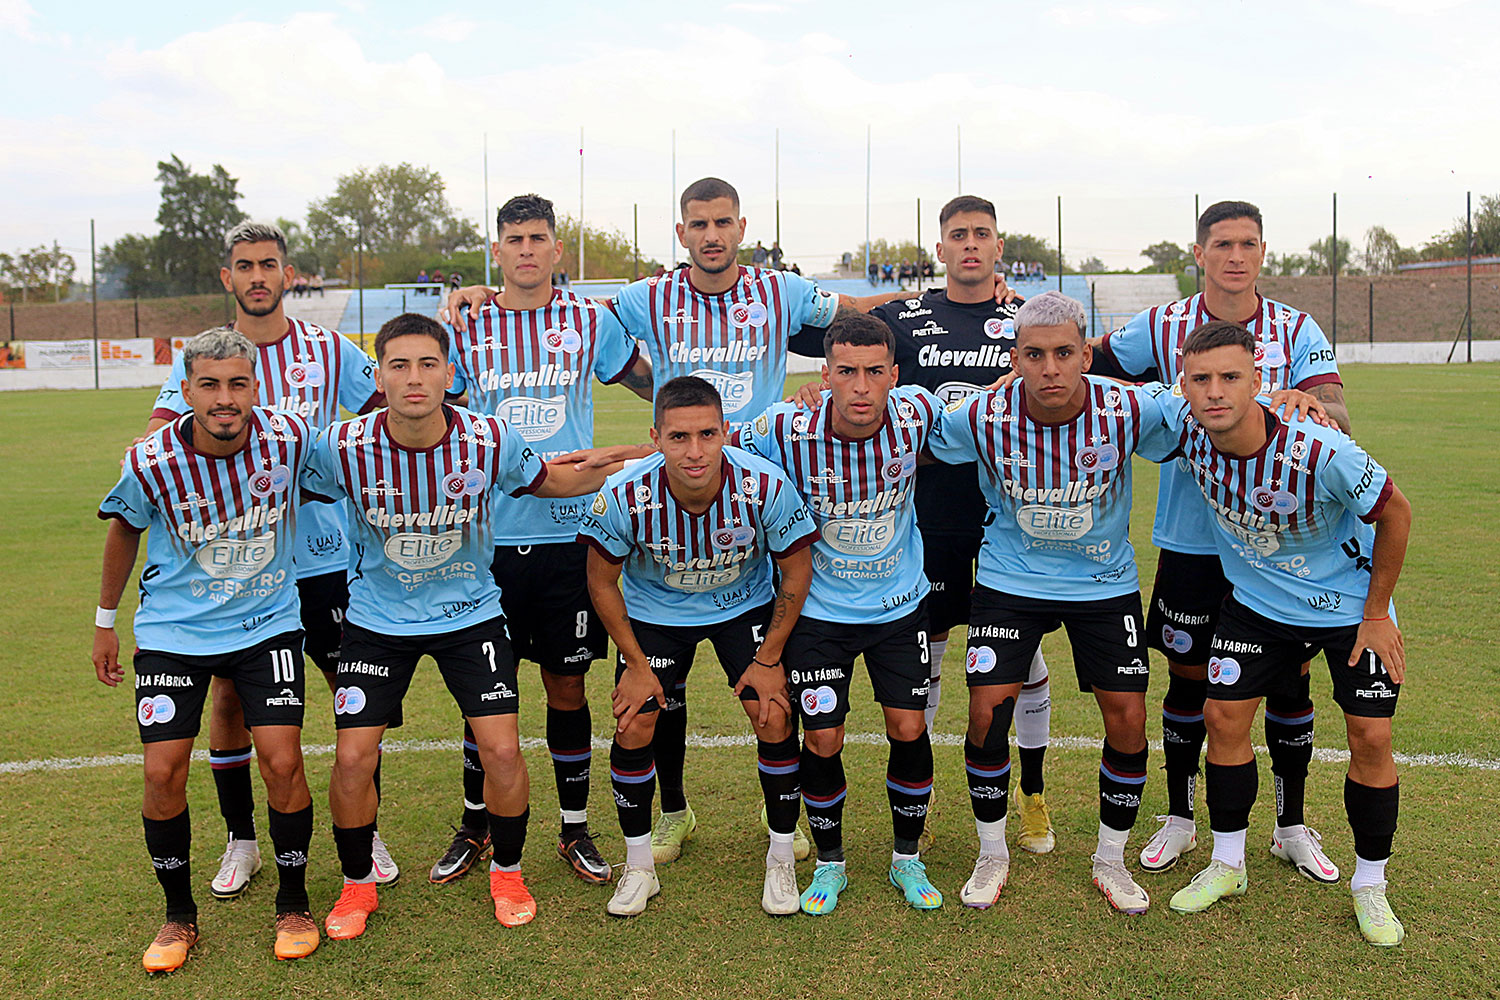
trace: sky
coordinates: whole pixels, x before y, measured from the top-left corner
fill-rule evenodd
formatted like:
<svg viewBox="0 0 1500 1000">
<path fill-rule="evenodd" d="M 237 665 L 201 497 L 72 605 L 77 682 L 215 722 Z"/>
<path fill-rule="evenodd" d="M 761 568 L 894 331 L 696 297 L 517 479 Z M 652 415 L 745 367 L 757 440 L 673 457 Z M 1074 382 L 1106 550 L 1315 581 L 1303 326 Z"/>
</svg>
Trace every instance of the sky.
<svg viewBox="0 0 1500 1000">
<path fill-rule="evenodd" d="M 1465 192 L 1500 194 L 1500 133 L 1492 119 L 1500 84 L 1500 5 L 1452 0 L 1397 0 L 989 4 L 758 0 L 746 2 L 412 5 L 365 0 L 269 2 L 237 9 L 142 0 L 129 4 L 0 0 L 0 253 L 57 241 L 86 255 L 92 217 L 102 246 L 127 233 L 156 231 L 156 163 L 174 153 L 199 172 L 221 163 L 236 178 L 253 217 L 303 219 L 308 203 L 331 194 L 339 176 L 361 167 L 406 161 L 440 171 L 455 210 L 484 225 L 487 145 L 489 215 L 510 194 L 539 191 L 569 213 L 585 220 L 630 235 L 637 210 L 642 253 L 665 261 L 674 250 L 675 191 L 703 175 L 721 176 L 739 188 L 750 241 L 775 239 L 778 192 L 781 244 L 811 271 L 865 239 L 867 162 L 872 236 L 936 242 L 938 208 L 961 190 L 996 202 L 1001 229 L 1056 238 L 1061 196 L 1064 248 L 1071 262 L 1095 255 L 1111 268 L 1142 268 L 1141 249 L 1160 240 L 1191 244 L 1194 200 L 1247 199 L 1263 208 L 1269 249 L 1298 253 L 1331 230 L 1332 193 L 1338 192 L 1339 232 L 1361 247 L 1368 226 L 1383 224 L 1407 244 L 1421 244 L 1463 215 Z"/>
</svg>

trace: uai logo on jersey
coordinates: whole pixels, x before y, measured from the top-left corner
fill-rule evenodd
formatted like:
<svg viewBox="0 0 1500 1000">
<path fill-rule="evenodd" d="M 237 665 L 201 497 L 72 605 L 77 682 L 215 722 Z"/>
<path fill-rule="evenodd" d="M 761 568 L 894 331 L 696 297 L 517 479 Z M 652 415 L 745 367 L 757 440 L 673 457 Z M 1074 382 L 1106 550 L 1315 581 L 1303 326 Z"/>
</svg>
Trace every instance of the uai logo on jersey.
<svg viewBox="0 0 1500 1000">
<path fill-rule="evenodd" d="M 1119 449 L 1111 443 L 1085 446 L 1077 452 L 1075 460 L 1078 467 L 1086 472 L 1101 472 L 1113 470 L 1119 465 L 1120 457 Z"/>
<path fill-rule="evenodd" d="M 1254 353 L 1256 366 L 1263 365 L 1270 367 L 1277 367 L 1286 364 L 1287 359 L 1284 347 L 1279 341 L 1257 342 Z"/>
<path fill-rule="evenodd" d="M 560 395 L 548 398 L 514 397 L 500 401 L 495 413 L 518 432 L 522 439 L 529 442 L 547 439 L 558 432 L 566 424 L 566 395 Z"/>
<path fill-rule="evenodd" d="M 323 367 L 318 361 L 298 361 L 288 366 L 283 373 L 288 385 L 295 388 L 311 387 L 315 388 L 323 385 L 325 381 L 325 372 Z"/>
<path fill-rule="evenodd" d="M 989 673 L 996 665 L 997 659 L 994 649 L 988 646 L 979 646 L 970 649 L 967 654 L 966 667 L 966 673 Z"/>
<path fill-rule="evenodd" d="M 473 469 L 466 472 L 454 472 L 445 477 L 442 485 L 443 491 L 449 498 L 456 499 L 465 496 L 477 496 L 482 493 L 488 485 L 488 477 L 482 470 Z"/>
<path fill-rule="evenodd" d="M 887 462 L 882 469 L 882 475 L 885 481 L 894 483 L 911 474 L 917 468 L 917 455 L 913 452 L 905 452 Z"/>
<path fill-rule="evenodd" d="M 1192 637 L 1188 632 L 1174 629 L 1171 625 L 1163 625 L 1162 632 L 1163 643 L 1167 648 L 1180 653 L 1188 652 L 1192 645 Z"/>
<path fill-rule="evenodd" d="M 276 493 L 282 492 L 290 484 L 291 474 L 285 465 L 278 464 L 268 469 L 259 470 L 250 477 L 249 484 L 250 493 L 258 498 L 264 498 Z"/>
<path fill-rule="evenodd" d="M 582 348 L 582 337 L 578 331 L 567 327 L 549 329 L 544 334 L 543 341 L 548 350 L 553 352 L 576 353 Z"/>
<path fill-rule="evenodd" d="M 721 549 L 739 548 L 749 544 L 754 541 L 756 534 L 754 527 L 746 525 L 726 526 L 717 529 L 712 536 L 712 540 L 715 547 Z"/>
<path fill-rule="evenodd" d="M 1237 682 L 1241 675 L 1241 666 L 1236 659 L 1228 657 L 1211 657 L 1208 666 L 1208 678 L 1210 683 L 1218 684 L 1231 685 Z"/>
<path fill-rule="evenodd" d="M 1272 512 L 1285 515 L 1294 512 L 1299 505 L 1295 495 L 1285 490 L 1274 490 L 1267 486 L 1260 486 L 1252 490 L 1250 498 L 1252 505 L 1257 509 L 1263 512 Z"/>
<path fill-rule="evenodd" d="M 726 415 L 737 412 L 750 403 L 754 386 L 752 372 L 729 373 L 708 369 L 699 369 L 688 374 L 705 380 L 719 392 L 723 403 L 723 410 Z"/>
<path fill-rule="evenodd" d="M 138 705 L 138 721 L 142 727 L 154 724 L 165 724 L 171 722 L 176 713 L 175 703 L 171 697 L 163 694 L 148 698 L 142 698 Z"/>
</svg>

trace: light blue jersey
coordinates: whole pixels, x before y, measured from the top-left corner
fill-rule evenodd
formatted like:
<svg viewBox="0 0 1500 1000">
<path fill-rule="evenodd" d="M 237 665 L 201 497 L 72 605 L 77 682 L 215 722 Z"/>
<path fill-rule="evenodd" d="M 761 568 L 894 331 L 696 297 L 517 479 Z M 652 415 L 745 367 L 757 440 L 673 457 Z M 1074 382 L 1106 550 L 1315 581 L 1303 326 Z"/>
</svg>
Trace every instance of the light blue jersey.
<svg viewBox="0 0 1500 1000">
<path fill-rule="evenodd" d="M 978 462 L 980 487 L 988 505 L 976 576 L 978 583 L 1004 593 L 1039 599 L 1083 602 L 1135 593 L 1140 585 L 1128 527 L 1132 501 L 1132 454 L 1160 461 L 1176 449 L 1177 435 L 1169 432 L 1151 391 L 1085 376 L 1086 396 L 1083 411 L 1073 420 L 1056 424 L 1041 423 L 1029 414 L 1023 379 L 1004 389 L 956 399 L 943 413 L 928 446 L 934 458 L 951 463 Z"/>
<path fill-rule="evenodd" d="M 736 432 L 736 444 L 782 468 L 807 502 L 820 532 L 813 548 L 813 579 L 803 616 L 836 623 L 869 624 L 889 622 L 910 614 L 931 588 L 923 569 L 923 544 L 915 522 L 914 483 L 918 457 L 928 442 L 942 405 L 933 394 L 918 386 L 901 386 L 890 391 L 881 428 L 871 437 L 857 440 L 842 437 L 831 428 L 833 405 L 826 390 L 818 407 L 808 411 L 790 403 L 777 403 Z"/>
<path fill-rule="evenodd" d="M 340 406 L 353 413 L 365 412 L 373 406 L 378 394 L 374 379 L 375 362 L 349 338 L 298 319 L 289 319 L 287 334 L 273 342 L 259 345 L 255 368 L 259 405 L 299 415 L 308 421 L 314 431 L 321 431 L 340 419 Z M 346 506 L 312 503 L 299 512 L 299 533 L 296 550 L 296 576 L 302 578 L 347 570 L 350 556 L 346 536 L 348 519 Z M 171 419 L 190 410 L 179 388 L 186 375 L 180 350 L 153 407 L 153 418 Z"/>
<path fill-rule="evenodd" d="M 493 304 L 469 313 L 468 327 L 450 340 L 450 360 L 455 364 L 454 395 L 468 393 L 469 409 L 499 417 L 545 462 L 564 453 L 593 447 L 593 378 L 608 384 L 623 378 L 637 359 L 638 347 L 608 307 L 557 289 L 545 308 L 527 311 L 504 310 Z M 500 546 L 572 542 L 590 497 L 545 498 L 499 495 L 494 505 L 494 539 Z"/>
<path fill-rule="evenodd" d="M 301 416 L 252 407 L 247 444 L 239 451 L 224 458 L 205 454 L 192 447 L 193 416 L 183 416 L 149 434 L 127 453 L 121 478 L 99 506 L 100 519 L 117 518 L 134 529 L 146 531 L 146 563 L 140 574 L 140 601 L 133 623 L 138 648 L 188 655 L 224 653 L 248 648 L 272 637 L 302 627 L 293 558 L 298 519 L 297 489 L 312 443 L 312 430 Z"/>
<path fill-rule="evenodd" d="M 1340 382 L 1334 351 L 1312 316 L 1279 302 L 1259 297 L 1255 315 L 1243 324 L 1257 340 L 1256 359 L 1262 378 L 1262 394 L 1288 388 L 1307 389 L 1320 384 Z M 1155 369 L 1166 384 L 1178 381 L 1181 374 L 1181 346 L 1196 327 L 1216 319 L 1207 309 L 1201 292 L 1180 301 L 1141 311 L 1122 328 L 1105 335 L 1104 346 L 1125 371 L 1139 375 Z M 1198 501 L 1196 484 L 1181 462 L 1162 466 L 1153 535 L 1155 545 L 1180 553 L 1215 554 L 1206 511 Z"/>
<path fill-rule="evenodd" d="M 446 436 L 430 449 L 412 450 L 395 443 L 386 425 L 388 410 L 334 425 L 317 438 L 303 482 L 303 492 L 314 497 L 351 500 L 354 561 L 351 569 L 348 620 L 366 629 L 392 635 L 430 635 L 450 632 L 501 615 L 500 592 L 490 571 L 493 559 L 492 506 L 495 495 L 531 493 L 545 481 L 546 468 L 534 451 L 503 421 L 459 407 L 444 407 L 450 425 Z"/>
<path fill-rule="evenodd" d="M 783 557 L 811 544 L 817 535 L 812 516 L 781 468 L 732 445 L 723 449 L 723 482 L 711 506 L 699 514 L 684 509 L 670 491 L 664 460 L 660 453 L 610 477 L 584 517 L 577 536 L 613 563 L 623 563 L 623 595 L 630 618 L 662 625 L 703 625 L 721 623 L 773 600 L 770 557 Z"/>
</svg>

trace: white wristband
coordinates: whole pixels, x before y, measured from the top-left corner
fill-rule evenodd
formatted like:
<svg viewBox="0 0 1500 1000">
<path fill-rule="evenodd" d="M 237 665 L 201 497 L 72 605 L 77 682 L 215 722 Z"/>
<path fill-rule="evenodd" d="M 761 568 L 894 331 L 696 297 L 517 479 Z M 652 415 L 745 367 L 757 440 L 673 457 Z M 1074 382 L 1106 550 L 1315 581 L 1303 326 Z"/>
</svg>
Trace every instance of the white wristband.
<svg viewBox="0 0 1500 1000">
<path fill-rule="evenodd" d="M 117 614 L 117 609 L 107 609 L 102 607 L 96 607 L 95 625 L 99 628 L 111 629 L 115 626 Z"/>
</svg>

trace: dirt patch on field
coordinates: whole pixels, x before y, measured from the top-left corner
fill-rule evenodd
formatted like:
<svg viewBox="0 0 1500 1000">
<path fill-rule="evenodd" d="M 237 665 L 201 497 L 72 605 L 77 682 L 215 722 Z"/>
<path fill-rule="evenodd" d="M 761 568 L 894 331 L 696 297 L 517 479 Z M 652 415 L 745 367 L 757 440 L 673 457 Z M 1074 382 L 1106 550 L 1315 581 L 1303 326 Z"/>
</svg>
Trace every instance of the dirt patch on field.
<svg viewBox="0 0 1500 1000">
<path fill-rule="evenodd" d="M 232 299 L 227 309 L 224 295 L 201 295 L 176 298 L 102 301 L 98 303 L 98 332 L 101 339 L 190 337 L 233 318 Z M 12 313 L 8 307 L 0 307 L 0 340 L 38 341 L 88 339 L 93 336 L 93 314 L 90 302 L 68 302 L 55 304 L 16 305 Z"/>
<path fill-rule="evenodd" d="M 1374 340 L 1379 341 L 1451 341 L 1459 330 L 1466 308 L 1465 277 L 1444 275 L 1431 276 L 1402 275 L 1375 277 L 1341 277 L 1338 282 L 1338 343 L 1370 341 L 1371 291 L 1373 281 Z M 1330 277 L 1261 277 L 1257 285 L 1264 295 L 1310 313 L 1332 339 L 1332 281 Z M 1473 283 L 1474 339 L 1500 339 L 1500 274 L 1475 274 Z"/>
</svg>

